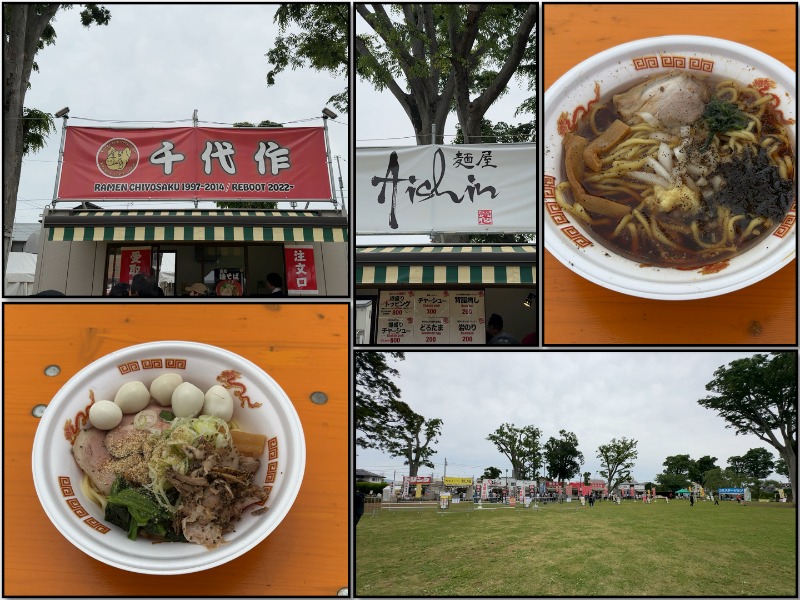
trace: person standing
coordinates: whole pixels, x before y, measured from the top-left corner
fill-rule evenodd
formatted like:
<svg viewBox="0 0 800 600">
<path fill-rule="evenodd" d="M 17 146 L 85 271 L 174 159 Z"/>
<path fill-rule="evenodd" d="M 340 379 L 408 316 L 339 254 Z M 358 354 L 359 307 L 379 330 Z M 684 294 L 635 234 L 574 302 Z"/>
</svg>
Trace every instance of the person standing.
<svg viewBox="0 0 800 600">
<path fill-rule="evenodd" d="M 133 276 L 131 283 L 130 292 L 130 296 L 135 297 L 159 297 L 159 288 L 154 276 L 149 274 L 139 273 Z"/>
<path fill-rule="evenodd" d="M 497 314 L 492 314 L 488 320 L 486 325 L 487 343 L 491 345 L 503 344 L 506 345 L 519 345 L 520 343 L 518 339 L 512 335 L 503 331 L 504 322 L 501 316 Z"/>
<path fill-rule="evenodd" d="M 283 282 L 281 277 L 278 273 L 272 272 L 266 276 L 266 285 L 269 297 L 284 297 L 285 295 L 283 288 Z"/>
<path fill-rule="evenodd" d="M 365 502 L 365 495 L 359 490 L 357 490 L 355 496 L 354 510 L 355 514 L 355 525 L 357 525 L 360 519 L 364 512 Z"/>
<path fill-rule="evenodd" d="M 690 494 L 690 507 L 693 507 L 694 505 L 694 494 L 692 491 Z"/>
</svg>

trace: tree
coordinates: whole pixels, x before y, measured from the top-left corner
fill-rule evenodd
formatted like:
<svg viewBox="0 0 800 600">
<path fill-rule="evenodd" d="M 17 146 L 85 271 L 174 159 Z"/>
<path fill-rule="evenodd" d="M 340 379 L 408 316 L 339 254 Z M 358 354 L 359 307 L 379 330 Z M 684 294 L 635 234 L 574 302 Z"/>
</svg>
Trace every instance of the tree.
<svg viewBox="0 0 800 600">
<path fill-rule="evenodd" d="M 536 477 L 541 466 L 541 431 L 532 425 L 518 428 L 513 424 L 503 423 L 498 429 L 488 435 L 486 439 L 493 442 L 500 452 L 508 458 L 512 466 L 512 477 L 516 479 L 531 479 Z"/>
<path fill-rule="evenodd" d="M 712 380 L 706 386 L 706 390 L 713 393 L 697 401 L 700 405 L 717 411 L 728 423 L 727 427 L 736 429 L 736 434 L 752 434 L 772 446 L 787 463 L 793 498 L 797 498 L 797 404 L 798 400 L 797 373 L 797 353 L 775 352 L 770 355 L 756 354 L 749 358 L 739 359 L 717 369 Z"/>
<path fill-rule="evenodd" d="M 716 462 L 717 458 L 706 455 L 695 461 L 691 464 L 689 474 L 691 479 L 705 486 L 705 473 L 715 468 L 716 468 Z"/>
<path fill-rule="evenodd" d="M 379 448 L 381 443 L 381 432 L 387 417 L 396 403 L 400 402 L 401 391 L 391 378 L 399 376 L 399 372 L 388 364 L 387 360 L 391 358 L 399 362 L 405 359 L 403 352 L 360 352 L 355 352 L 355 388 L 356 392 L 355 411 L 356 445 L 365 448 Z"/>
<path fill-rule="evenodd" d="M 578 474 L 584 461 L 584 456 L 578 449 L 578 441 L 575 433 L 560 430 L 558 438 L 550 437 L 544 447 L 544 457 L 550 477 L 562 482 Z"/>
<path fill-rule="evenodd" d="M 409 477 L 417 476 L 420 466 L 435 467 L 430 457 L 436 452 L 430 445 L 437 443 L 436 437 L 440 434 L 443 423 L 441 419 L 427 419 L 413 411 L 405 402 L 398 402 L 393 406 L 394 412 L 397 416 L 396 421 L 385 425 L 381 431 L 385 437 L 381 448 L 394 457 L 404 457 L 404 464 L 409 465 Z"/>
<path fill-rule="evenodd" d="M 350 30 L 349 5 L 340 3 L 326 4 L 284 3 L 278 9 L 273 20 L 279 25 L 279 36 L 275 38 L 273 47 L 265 54 L 273 68 L 267 74 L 267 85 L 274 85 L 276 76 L 289 67 L 293 70 L 308 65 L 315 70 L 328 72 L 334 77 L 340 77 L 347 80 L 349 69 L 349 34 Z M 347 84 L 343 91 L 331 97 L 328 102 L 340 111 L 347 112 L 349 105 L 349 95 Z M 302 33 L 285 33 L 292 23 L 302 28 Z"/>
<path fill-rule="evenodd" d="M 583 481 L 584 485 L 590 485 L 591 481 L 591 473 L 592 472 L 588 471 L 583 473 Z"/>
<path fill-rule="evenodd" d="M 510 125 L 502 121 L 494 124 L 489 120 L 484 118 L 481 122 L 480 127 L 480 139 L 474 139 L 472 143 L 517 143 L 534 142 L 536 133 L 534 121 L 529 122 L 516 125 Z M 464 134 L 459 123 L 456 127 L 456 135 L 452 143 L 457 145 L 466 143 Z"/>
<path fill-rule="evenodd" d="M 705 489 L 718 490 L 722 488 L 738 487 L 741 482 L 740 478 L 730 469 L 723 469 L 716 467 L 710 470 L 709 470 L 704 473 Z"/>
<path fill-rule="evenodd" d="M 3 3 L 4 36 L 3 45 L 3 220 L 4 227 L 3 254 L 3 272 L 5 273 L 10 249 L 23 156 L 26 151 L 35 150 L 38 143 L 31 144 L 31 134 L 49 132 L 41 117 L 34 114 L 27 130 L 24 124 L 26 120 L 25 97 L 30 85 L 31 72 L 38 69 L 35 58 L 38 51 L 55 43 L 56 33 L 51 23 L 58 10 L 72 8 L 70 4 L 47 4 Z M 82 24 L 87 27 L 94 23 L 105 25 L 110 21 L 110 12 L 98 4 L 85 4 L 80 16 Z M 47 114 L 37 111 L 41 115 Z"/>
<path fill-rule="evenodd" d="M 485 479 L 495 479 L 499 478 L 502 472 L 500 468 L 494 467 L 489 467 L 485 469 L 482 477 Z"/>
<path fill-rule="evenodd" d="M 746 468 L 744 459 L 740 456 L 733 456 L 728 458 L 729 471 L 733 474 L 740 479 L 736 486 L 737 488 L 741 483 L 741 478 L 746 475 Z"/>
<path fill-rule="evenodd" d="M 680 455 L 670 456 L 666 458 L 663 464 L 665 468 L 663 473 L 656 475 L 655 480 L 659 483 L 660 487 L 666 488 L 673 492 L 679 489 L 686 487 L 690 484 L 690 472 L 694 466 L 694 462 L 687 453 L 687 455 Z"/>
<path fill-rule="evenodd" d="M 537 4 L 439 4 L 411 3 L 388 5 L 393 19 L 382 4 L 356 4 L 355 8 L 375 34 L 356 34 L 357 75 L 371 83 L 380 91 L 387 88 L 402 106 L 413 126 L 418 144 L 429 144 L 432 126 L 436 126 L 436 137 L 432 142 L 440 144 L 448 114 L 454 106 L 467 143 L 480 137 L 481 123 L 488 109 L 503 92 L 514 74 L 531 82 L 535 72 L 536 52 L 532 37 L 537 15 Z"/>
<path fill-rule="evenodd" d="M 235 201 L 216 201 L 215 203 L 218 208 L 233 209 L 275 210 L 277 207 L 277 202 Z M 262 120 L 258 125 L 248 122 L 237 122 L 233 124 L 233 128 L 252 127 L 283 127 L 283 125 L 269 120 Z"/>
<path fill-rule="evenodd" d="M 751 449 L 741 457 L 745 470 L 745 474 L 751 478 L 753 483 L 756 488 L 756 493 L 760 495 L 761 484 L 762 480 L 766 479 L 774 469 L 775 464 L 773 455 L 764 448 L 759 447 Z"/>
<path fill-rule="evenodd" d="M 600 475 L 606 479 L 609 495 L 617 488 L 621 482 L 630 480 L 631 470 L 638 455 L 636 448 L 638 441 L 633 439 L 629 440 L 624 437 L 619 440 L 614 438 L 607 444 L 599 446 L 597 457 L 601 459 L 601 466 Z"/>
</svg>

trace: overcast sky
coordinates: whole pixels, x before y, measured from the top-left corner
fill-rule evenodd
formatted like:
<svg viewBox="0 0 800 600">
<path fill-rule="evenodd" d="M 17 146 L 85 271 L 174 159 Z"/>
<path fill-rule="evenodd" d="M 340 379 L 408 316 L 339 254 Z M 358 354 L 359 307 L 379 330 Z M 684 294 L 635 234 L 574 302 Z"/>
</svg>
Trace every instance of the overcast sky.
<svg viewBox="0 0 800 600">
<path fill-rule="evenodd" d="M 435 469 L 421 468 L 419 475 L 442 476 L 446 457 L 448 476 L 479 477 L 492 465 L 511 475 L 511 464 L 486 437 L 505 422 L 521 427 L 533 424 L 542 431 L 543 441 L 558 436 L 561 429 L 575 433 L 585 460 L 581 472 L 590 471 L 594 479 L 601 468 L 596 449 L 614 438 L 637 439 L 638 458 L 631 473 L 638 482 L 652 481 L 662 471 L 665 457 L 686 453 L 695 460 L 707 455 L 718 458 L 716 465 L 727 468 L 727 458 L 742 455 L 752 448 L 765 447 L 777 461 L 778 451 L 753 435 L 737 435 L 716 412 L 696 403 L 709 393 L 704 389 L 718 367 L 754 352 L 405 352 L 405 361 L 388 360 L 401 374 L 395 381 L 402 391 L 401 399 L 423 417 L 444 419 L 434 457 Z M 398 481 L 409 472 L 403 461 L 373 450 L 356 449 L 356 467 L 391 477 L 396 469 Z"/>
<path fill-rule="evenodd" d="M 69 126 L 158 127 L 192 126 L 193 110 L 197 109 L 201 126 L 231 126 L 234 122 L 271 120 L 289 126 L 322 126 L 321 112 L 331 95 L 343 91 L 347 80 L 309 69 L 286 71 L 276 77 L 276 84 L 268 88 L 265 77 L 270 68 L 266 55 L 279 31 L 273 20 L 277 5 L 249 4 L 122 5 L 108 4 L 112 17 L 108 26 L 80 26 L 79 8 L 59 11 L 53 24 L 57 33 L 57 43 L 38 52 L 39 73 L 33 73 L 24 105 L 52 113 L 69 105 Z M 47 148 L 23 160 L 16 222 L 36 222 L 44 206 L 53 199 L 62 119 L 57 119 L 57 132 L 49 136 Z M 348 114 L 340 114 L 338 119 L 329 121 L 331 153 L 340 156 L 346 198 L 348 183 Z M 332 159 L 337 197 L 339 193 L 337 162 Z M 148 123 L 100 123 L 104 120 L 143 121 Z M 332 208 L 330 203 L 322 203 L 317 208 Z M 190 202 L 178 206 L 191 209 Z M 157 121 L 177 121 L 172 123 L 151 123 Z"/>
<path fill-rule="evenodd" d="M 397 100 L 388 89 L 379 92 L 368 82 L 357 77 L 355 83 L 356 105 L 355 134 L 356 147 L 390 147 L 416 145 L 414 130 L 408 117 Z M 486 113 L 485 117 L 494 123 L 503 122 L 514 125 L 530 122 L 533 117 L 529 114 L 515 115 L 516 110 L 531 94 L 526 84 L 513 77 L 508 86 L 508 91 L 495 102 Z M 430 242 L 430 235 L 386 235 L 384 236 L 357 236 L 356 242 L 360 245 L 375 244 L 409 244 Z M 454 110 L 448 117 L 444 132 L 444 144 L 451 144 L 455 136 L 458 120 Z M 357 12 L 355 18 L 355 33 L 375 33 Z M 409 90 L 404 80 L 397 81 L 405 91 Z"/>
</svg>

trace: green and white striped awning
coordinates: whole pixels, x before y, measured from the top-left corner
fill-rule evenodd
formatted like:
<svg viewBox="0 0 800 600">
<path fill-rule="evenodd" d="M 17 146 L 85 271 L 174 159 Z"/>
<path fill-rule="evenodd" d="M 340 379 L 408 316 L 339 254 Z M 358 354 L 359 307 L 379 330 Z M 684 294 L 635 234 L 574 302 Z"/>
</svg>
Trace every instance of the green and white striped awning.
<svg viewBox="0 0 800 600">
<path fill-rule="evenodd" d="M 388 246 L 356 248 L 356 285 L 364 286 L 385 284 L 390 285 L 473 284 L 530 286 L 536 283 L 536 248 L 532 245 L 475 245 L 471 246 Z"/>
<path fill-rule="evenodd" d="M 347 218 L 343 217 L 323 217 L 311 212 L 296 211 L 216 210 L 171 211 L 71 211 L 47 213 L 42 224 L 48 231 L 47 240 L 52 241 L 158 242 L 341 242 L 348 242 Z"/>
</svg>

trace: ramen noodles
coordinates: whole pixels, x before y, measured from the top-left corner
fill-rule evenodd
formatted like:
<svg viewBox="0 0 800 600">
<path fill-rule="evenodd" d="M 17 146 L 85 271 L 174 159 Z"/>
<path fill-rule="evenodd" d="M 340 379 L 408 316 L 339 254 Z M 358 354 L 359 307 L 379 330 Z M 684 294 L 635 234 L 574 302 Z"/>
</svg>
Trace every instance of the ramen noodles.
<svg viewBox="0 0 800 600">
<path fill-rule="evenodd" d="M 774 96 L 730 79 L 704 78 L 677 71 L 649 79 L 595 103 L 573 130 L 563 137 L 565 180 L 556 187 L 556 199 L 560 206 L 582 221 L 602 244 L 627 257 L 647 265 L 690 269 L 729 259 L 760 241 L 780 224 L 795 199 L 794 159 L 785 121 Z"/>
</svg>

